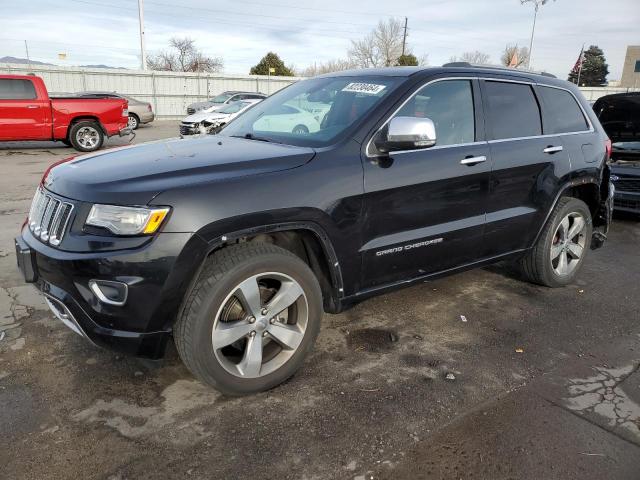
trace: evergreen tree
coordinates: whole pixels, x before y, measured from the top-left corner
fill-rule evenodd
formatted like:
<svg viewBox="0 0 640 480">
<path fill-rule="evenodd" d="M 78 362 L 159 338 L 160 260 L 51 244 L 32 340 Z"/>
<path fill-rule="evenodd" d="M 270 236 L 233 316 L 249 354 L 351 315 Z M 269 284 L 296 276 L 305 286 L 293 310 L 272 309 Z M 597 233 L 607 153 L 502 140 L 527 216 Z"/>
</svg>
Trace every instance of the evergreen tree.
<svg viewBox="0 0 640 480">
<path fill-rule="evenodd" d="M 603 50 L 593 44 L 583 53 L 584 57 L 580 74 L 580 86 L 603 86 L 606 82 L 606 78 L 609 72 Z M 579 70 L 578 68 L 574 68 L 570 73 L 567 80 L 573 83 L 577 83 Z"/>
<path fill-rule="evenodd" d="M 273 76 L 294 76 L 294 74 L 284 63 L 276 53 L 269 52 L 261 59 L 259 63 L 250 69 L 250 74 L 255 75 L 269 75 L 269 70 L 270 68 L 275 69 L 275 72 L 270 73 Z"/>
<path fill-rule="evenodd" d="M 397 61 L 397 65 L 400 66 L 418 66 L 419 62 L 415 55 L 411 54 L 404 54 L 399 57 Z"/>
</svg>

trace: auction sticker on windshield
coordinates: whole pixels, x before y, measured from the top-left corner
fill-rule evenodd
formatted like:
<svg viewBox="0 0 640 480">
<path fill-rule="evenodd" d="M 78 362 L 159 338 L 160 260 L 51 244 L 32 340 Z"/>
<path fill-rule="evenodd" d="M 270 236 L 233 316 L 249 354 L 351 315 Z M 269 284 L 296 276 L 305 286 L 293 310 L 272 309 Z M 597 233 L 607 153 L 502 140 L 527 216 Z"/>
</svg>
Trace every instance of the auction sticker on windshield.
<svg viewBox="0 0 640 480">
<path fill-rule="evenodd" d="M 341 90 L 344 92 L 363 93 L 365 94 L 376 95 L 387 87 L 385 85 L 381 85 L 366 83 L 349 83 Z"/>
</svg>

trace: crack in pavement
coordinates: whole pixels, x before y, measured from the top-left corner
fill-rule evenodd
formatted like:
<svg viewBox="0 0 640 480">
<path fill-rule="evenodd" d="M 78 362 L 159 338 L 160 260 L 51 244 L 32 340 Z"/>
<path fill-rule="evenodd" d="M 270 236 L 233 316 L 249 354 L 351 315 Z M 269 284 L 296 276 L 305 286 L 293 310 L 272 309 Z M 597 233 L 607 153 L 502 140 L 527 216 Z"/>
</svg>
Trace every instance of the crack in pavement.
<svg viewBox="0 0 640 480">
<path fill-rule="evenodd" d="M 622 429 L 627 431 L 640 441 L 640 405 L 633 400 L 623 389 L 623 383 L 634 374 L 640 372 L 640 362 L 639 364 L 616 368 L 595 367 L 597 374 L 593 376 L 581 379 L 569 379 L 569 396 L 563 399 L 565 407 L 570 410 L 584 414 L 594 414 L 607 419 L 607 425 L 613 430 Z M 616 432 L 606 429 L 615 435 Z"/>
</svg>

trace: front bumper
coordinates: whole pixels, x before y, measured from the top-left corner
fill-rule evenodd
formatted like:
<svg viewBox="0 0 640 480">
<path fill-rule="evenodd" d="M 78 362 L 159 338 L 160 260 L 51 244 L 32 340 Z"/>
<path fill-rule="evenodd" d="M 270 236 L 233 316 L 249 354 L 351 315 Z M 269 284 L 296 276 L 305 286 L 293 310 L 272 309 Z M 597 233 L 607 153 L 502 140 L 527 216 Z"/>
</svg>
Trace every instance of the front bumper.
<svg viewBox="0 0 640 480">
<path fill-rule="evenodd" d="M 70 328 L 97 345 L 137 356 L 156 359 L 162 356 L 183 299 L 192 278 L 206 254 L 206 243 L 200 237 L 190 234 L 165 233 L 157 235 L 150 243 L 136 250 L 89 253 L 65 252 L 46 245 L 34 238 L 28 228 L 24 228 L 21 235 L 15 239 L 16 253 L 19 267 L 28 283 L 33 283 L 44 295 L 53 313 Z M 120 306 L 105 303 L 96 296 L 89 286 L 91 279 L 122 282 L 128 284 L 128 296 L 125 304 Z"/>
<path fill-rule="evenodd" d="M 631 192 L 621 191 L 617 190 L 614 199 L 614 207 L 615 211 L 622 211 L 631 213 L 640 214 L 640 193 L 636 192 Z"/>
</svg>

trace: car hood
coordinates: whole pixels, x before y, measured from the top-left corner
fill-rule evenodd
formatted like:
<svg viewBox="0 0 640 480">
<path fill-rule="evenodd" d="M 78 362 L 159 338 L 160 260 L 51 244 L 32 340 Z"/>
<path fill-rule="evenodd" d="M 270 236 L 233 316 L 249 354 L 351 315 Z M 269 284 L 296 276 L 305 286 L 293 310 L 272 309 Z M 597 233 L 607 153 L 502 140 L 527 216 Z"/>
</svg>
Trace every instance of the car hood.
<svg viewBox="0 0 640 480">
<path fill-rule="evenodd" d="M 208 136 L 192 139 L 172 139 L 103 151 L 70 159 L 52 168 L 44 180 L 45 187 L 51 191 L 67 198 L 96 203 L 145 205 L 160 193 L 167 190 L 243 176 L 254 175 L 296 168 L 310 161 L 315 153 L 313 149 L 231 137 Z"/>
<path fill-rule="evenodd" d="M 202 111 L 188 116 L 183 119 L 182 122 L 187 123 L 198 123 L 205 120 L 223 118 L 227 117 L 230 114 L 226 114 L 217 112 L 206 112 Z"/>
</svg>

